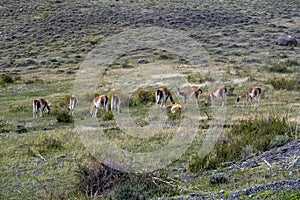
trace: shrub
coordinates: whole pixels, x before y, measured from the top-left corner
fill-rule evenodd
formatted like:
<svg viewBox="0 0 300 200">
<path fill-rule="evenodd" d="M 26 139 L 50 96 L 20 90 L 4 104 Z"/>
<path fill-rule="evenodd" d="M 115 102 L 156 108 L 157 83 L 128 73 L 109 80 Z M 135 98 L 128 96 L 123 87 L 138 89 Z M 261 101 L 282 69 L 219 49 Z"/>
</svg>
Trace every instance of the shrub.
<svg viewBox="0 0 300 200">
<path fill-rule="evenodd" d="M 188 82 L 192 83 L 196 83 L 199 84 L 205 82 L 205 78 L 199 73 L 193 73 L 195 74 L 191 74 L 187 76 Z"/>
<path fill-rule="evenodd" d="M 17 125 L 17 128 L 16 132 L 19 133 L 27 133 L 28 132 L 28 128 L 26 126 L 22 125 Z"/>
<path fill-rule="evenodd" d="M 3 74 L 1 77 L 1 81 L 0 81 L 2 84 L 9 83 L 14 83 L 14 80 L 11 74 Z"/>
<path fill-rule="evenodd" d="M 146 103 L 151 102 L 155 102 L 155 93 L 154 95 L 153 91 L 146 90 L 144 89 L 140 89 L 140 91 L 139 89 L 137 93 L 138 97 L 138 101 L 141 102 Z"/>
<path fill-rule="evenodd" d="M 61 123 L 73 123 L 74 121 L 74 119 L 72 115 L 70 115 L 68 111 L 58 111 L 55 113 L 57 121 Z"/>
<path fill-rule="evenodd" d="M 230 162 L 235 162 L 243 159 L 251 155 L 265 151 L 269 149 L 273 146 L 280 145 L 286 142 L 290 136 L 292 138 L 292 133 L 296 131 L 296 127 L 293 125 L 287 122 L 286 118 L 273 115 L 266 118 L 254 118 L 245 120 L 241 120 L 228 131 L 226 141 L 220 141 L 215 144 L 215 148 L 207 155 L 205 157 L 201 157 L 197 154 L 193 156 L 191 160 L 189 166 L 192 172 L 198 172 L 204 169 L 211 169 L 216 168 Z M 280 136 L 276 139 L 276 142 L 271 142 L 277 135 L 286 135 L 287 138 L 283 138 Z"/>
<path fill-rule="evenodd" d="M 102 115 L 101 119 L 104 121 L 106 121 L 113 120 L 114 116 L 112 112 L 110 111 L 108 112 L 104 112 Z"/>
<path fill-rule="evenodd" d="M 276 78 L 269 80 L 269 82 L 274 88 L 275 89 L 280 90 L 278 89 L 291 90 L 300 90 L 300 86 L 297 82 L 297 80 L 288 78 L 283 78 L 277 79 L 279 78 Z"/>
<path fill-rule="evenodd" d="M 150 89 L 140 89 L 134 93 L 130 99 L 129 104 L 131 106 L 136 106 L 142 103 L 144 104 L 147 103 L 151 102 L 155 102 L 155 94 L 154 90 Z"/>
<path fill-rule="evenodd" d="M 282 146 L 287 143 L 290 139 L 288 136 L 284 135 L 279 135 L 275 136 L 271 141 L 270 144 L 270 148 L 278 147 Z"/>
<path fill-rule="evenodd" d="M 0 133 L 6 133 L 10 132 L 13 128 L 13 126 L 9 121 L 1 120 L 0 121 Z"/>
<path fill-rule="evenodd" d="M 89 197 L 95 197 L 95 194 L 101 195 L 105 198 L 112 199 L 147 199 L 160 196 L 169 196 L 173 195 L 178 194 L 178 189 L 172 181 L 167 178 L 168 174 L 166 171 L 158 171 L 150 173 L 145 173 L 137 174 L 122 172 L 107 166 L 98 162 L 86 161 L 78 165 L 77 176 L 79 180 L 78 186 L 80 191 L 84 193 Z"/>
<path fill-rule="evenodd" d="M 223 184 L 228 182 L 228 180 L 227 176 L 224 176 L 226 175 L 219 173 L 215 173 L 217 174 L 214 174 L 210 176 L 209 175 L 209 180 L 211 184 Z"/>
</svg>

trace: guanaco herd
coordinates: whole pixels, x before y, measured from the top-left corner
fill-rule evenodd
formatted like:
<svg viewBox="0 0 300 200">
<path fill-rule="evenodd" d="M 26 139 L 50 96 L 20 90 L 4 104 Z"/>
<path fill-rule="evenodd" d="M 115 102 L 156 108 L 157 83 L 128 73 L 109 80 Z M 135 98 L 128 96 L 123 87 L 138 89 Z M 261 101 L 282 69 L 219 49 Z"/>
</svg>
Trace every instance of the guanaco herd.
<svg viewBox="0 0 300 200">
<path fill-rule="evenodd" d="M 158 89 L 155 93 L 156 99 L 156 108 L 161 102 L 161 108 L 168 109 L 173 113 L 180 112 L 182 107 L 181 104 L 175 102 L 171 93 L 169 89 L 164 87 Z M 213 106 L 216 99 L 222 99 L 222 107 L 224 106 L 224 102 L 226 98 L 227 92 L 226 87 L 220 86 L 221 87 L 216 87 L 209 92 L 205 98 L 205 106 L 207 106 L 210 101 L 212 106 Z M 91 117 L 96 118 L 98 110 L 100 108 L 108 113 L 108 107 L 109 99 L 107 95 L 100 95 L 93 99 L 91 111 L 90 110 Z M 251 87 L 242 94 L 238 95 L 237 102 L 239 102 L 242 98 L 246 99 L 248 103 L 252 104 L 253 98 L 256 102 L 257 107 L 258 106 L 262 90 L 260 87 Z M 200 95 L 204 91 L 197 87 L 192 87 L 181 90 L 177 88 L 178 95 L 184 98 L 184 102 L 185 104 L 187 99 L 193 96 L 195 97 L 197 104 L 199 104 Z M 49 115 L 51 109 L 49 105 L 45 99 L 35 99 L 33 102 L 33 117 L 37 118 L 38 114 L 38 110 L 40 113 L 40 117 L 42 117 L 43 112 L 46 108 Z M 121 97 L 114 93 L 111 97 L 111 111 L 119 113 L 121 112 Z M 69 107 L 70 114 L 74 116 L 74 110 L 78 103 L 78 100 L 76 96 L 72 95 L 70 98 Z M 172 104 L 166 106 L 168 98 Z"/>
</svg>

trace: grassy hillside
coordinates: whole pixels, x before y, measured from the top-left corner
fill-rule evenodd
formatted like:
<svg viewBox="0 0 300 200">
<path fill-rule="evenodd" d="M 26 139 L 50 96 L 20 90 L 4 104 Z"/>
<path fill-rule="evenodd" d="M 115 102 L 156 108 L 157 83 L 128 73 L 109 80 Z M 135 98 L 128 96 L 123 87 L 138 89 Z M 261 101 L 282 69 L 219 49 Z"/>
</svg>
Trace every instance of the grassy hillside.
<svg viewBox="0 0 300 200">
<path fill-rule="evenodd" d="M 299 142 L 300 80 L 300 54 L 299 47 L 275 45 L 277 38 L 284 34 L 294 35 L 299 40 L 300 6 L 298 1 L 209 1 L 62 1 L 58 0 L 22 1 L 4 0 L 0 5 L 0 199 L 82 199 L 95 197 L 106 199 L 151 198 L 192 194 L 207 195 L 214 194 L 215 199 L 221 198 L 219 191 L 223 191 L 222 195 L 230 198 L 230 191 L 237 191 L 265 184 L 288 180 L 299 180 L 299 157 L 297 145 L 288 145 L 288 154 L 279 158 L 257 157 L 270 150 L 279 157 L 281 151 L 272 150 L 289 142 Z M 150 173 L 128 174 L 101 165 L 97 160 L 98 153 L 89 147 L 100 142 L 77 131 L 78 125 L 91 123 L 105 134 L 101 136 L 117 147 L 132 153 L 146 153 L 161 149 L 176 137 L 180 126 L 184 133 L 196 129 L 193 141 L 186 141 L 184 134 L 180 140 L 189 147 L 164 168 Z M 110 96 L 115 91 L 122 96 L 122 111 L 120 115 L 99 111 L 97 121 L 90 120 L 89 110 L 95 94 L 106 94 Z M 182 103 L 182 113 L 174 115 L 155 108 L 155 90 L 162 85 L 170 87 L 176 102 Z M 204 107 L 204 99 L 212 87 L 218 85 L 225 85 L 228 91 L 225 107 Z M 235 98 L 251 86 L 261 86 L 262 92 L 260 106 L 244 106 L 245 101 L 237 103 Z M 175 89 L 188 84 L 200 86 L 203 91 L 200 98 L 200 103 L 196 108 L 194 98 L 185 105 Z M 285 198 L 300 197 L 297 187 L 284 194 L 267 188 L 256 195 L 244 194 L 240 198 Z M 35 120 L 32 116 L 32 100 L 43 97 L 50 103 L 51 113 Z M 68 97 L 75 92 L 80 99 L 74 118 L 68 115 Z M 233 166 L 256 157 L 257 165 L 232 170 Z M 214 141 L 206 155 L 203 145 L 208 141 Z M 84 71 L 92 59 L 95 71 Z M 218 135 L 211 135 L 210 127 L 217 127 Z M 159 30 L 137 34 L 133 30 Z M 82 81 L 80 91 L 77 86 L 78 80 Z M 139 39 L 137 45 L 133 42 L 135 37 Z M 167 150 L 173 155 L 176 149 Z M 102 174 L 108 174 L 109 178 L 100 184 L 107 177 Z M 59 122 L 58 117 L 62 117 L 64 122 Z M 152 163 L 155 168 L 161 163 Z M 93 131 L 85 130 L 87 135 Z M 130 95 L 125 94 L 130 90 Z"/>
</svg>

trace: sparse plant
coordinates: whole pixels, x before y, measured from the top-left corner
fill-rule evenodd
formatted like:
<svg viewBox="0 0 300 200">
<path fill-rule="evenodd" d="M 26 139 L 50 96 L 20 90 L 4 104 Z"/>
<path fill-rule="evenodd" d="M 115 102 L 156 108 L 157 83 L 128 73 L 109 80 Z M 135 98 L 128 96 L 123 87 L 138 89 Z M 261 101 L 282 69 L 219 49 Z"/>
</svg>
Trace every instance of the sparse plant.
<svg viewBox="0 0 300 200">
<path fill-rule="evenodd" d="M 270 72 L 283 73 L 293 73 L 291 72 L 293 71 L 288 68 L 294 66 L 299 66 L 299 63 L 295 60 L 284 60 L 286 61 L 282 61 L 271 66 L 269 69 Z"/>
<path fill-rule="evenodd" d="M 35 141 L 32 147 L 34 149 L 40 153 L 46 153 L 50 151 L 61 150 L 63 147 L 63 143 L 60 138 L 59 138 L 52 136 L 47 136 L 39 140 Z"/>
<path fill-rule="evenodd" d="M 61 123 L 73 123 L 74 121 L 74 119 L 72 115 L 70 115 L 70 113 L 68 111 L 64 110 L 65 111 L 60 110 L 55 113 L 57 121 Z"/>
<path fill-rule="evenodd" d="M 188 82 L 193 83 L 195 83 L 199 84 L 205 82 L 205 78 L 200 74 L 202 73 L 193 73 L 195 74 L 191 74 L 187 76 Z"/>
<path fill-rule="evenodd" d="M 271 115 L 266 118 L 254 118 L 245 120 L 241 120 L 228 131 L 227 136 L 227 143 L 221 142 L 221 141 L 215 144 L 214 150 L 204 157 L 200 157 L 198 154 L 194 155 L 189 166 L 192 172 L 198 172 L 204 169 L 212 169 L 222 165 L 229 162 L 235 162 L 243 159 L 251 155 L 268 150 L 272 146 L 269 144 L 275 145 L 280 143 L 272 142 L 273 138 L 279 135 L 286 135 L 287 139 L 286 137 L 283 141 L 282 138 L 279 139 L 282 145 L 289 138 L 293 137 L 292 133 L 296 131 L 296 127 L 292 124 L 287 121 L 285 117 L 280 117 L 275 115 Z M 248 147 L 252 148 L 244 149 Z"/>
<path fill-rule="evenodd" d="M 270 148 L 278 147 L 282 146 L 288 142 L 290 141 L 290 137 L 289 137 L 286 135 L 277 135 L 271 140 L 270 144 Z"/>
<path fill-rule="evenodd" d="M 8 73 L 7 74 L 3 74 L 1 77 L 0 83 L 3 84 L 14 83 L 14 80 L 12 75 Z"/>
<path fill-rule="evenodd" d="M 10 132 L 13 128 L 13 126 L 9 121 L 5 120 L 0 120 L 0 133 L 5 133 Z"/>
<path fill-rule="evenodd" d="M 278 89 L 291 90 L 300 90 L 300 86 L 297 82 L 297 80 L 291 78 L 287 78 L 281 77 L 283 78 L 275 78 L 271 79 L 268 81 L 274 88 L 275 89 L 280 90 Z"/>
<path fill-rule="evenodd" d="M 140 89 L 134 93 L 130 99 L 129 104 L 131 106 L 136 106 L 142 103 L 143 104 L 155 102 L 155 95 L 154 90 L 150 89 Z"/>
<path fill-rule="evenodd" d="M 228 182 L 228 180 L 227 176 L 223 175 L 225 174 L 219 173 L 217 173 L 209 176 L 209 180 L 211 184 L 223 184 Z"/>
<path fill-rule="evenodd" d="M 101 117 L 102 120 L 105 121 L 113 120 L 114 116 L 112 112 L 110 111 L 106 112 L 103 112 L 102 116 Z"/>
<path fill-rule="evenodd" d="M 146 199 L 156 197 L 166 196 L 170 195 L 174 195 L 178 193 L 178 186 L 175 185 L 172 180 L 169 180 L 167 171 L 157 171 L 149 173 L 145 173 L 137 174 L 122 172 L 107 166 L 98 162 L 86 161 L 78 166 L 77 176 L 79 180 L 79 184 L 78 186 L 81 191 L 86 194 L 87 197 L 95 197 L 96 195 L 100 195 L 107 198 L 114 199 Z"/>
<path fill-rule="evenodd" d="M 17 127 L 16 132 L 19 133 L 27 133 L 28 132 L 28 128 L 24 125 L 17 125 Z"/>
</svg>

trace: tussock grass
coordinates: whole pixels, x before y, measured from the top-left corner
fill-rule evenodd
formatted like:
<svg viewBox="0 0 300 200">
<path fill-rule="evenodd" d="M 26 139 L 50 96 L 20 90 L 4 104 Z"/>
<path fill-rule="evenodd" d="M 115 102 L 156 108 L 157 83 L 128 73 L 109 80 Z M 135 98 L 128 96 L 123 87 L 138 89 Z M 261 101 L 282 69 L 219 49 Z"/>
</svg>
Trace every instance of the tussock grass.
<svg viewBox="0 0 300 200">
<path fill-rule="evenodd" d="M 296 130 L 294 124 L 287 122 L 286 118 L 273 115 L 271 115 L 266 118 L 264 117 L 251 118 L 249 119 L 240 120 L 233 125 L 231 129 L 219 140 L 215 146 L 214 150 L 204 157 L 199 157 L 197 154 L 193 156 L 189 166 L 190 170 L 194 172 L 199 172 L 203 170 L 210 169 L 214 169 L 221 166 L 225 163 L 230 162 L 236 162 L 254 155 L 265 151 L 273 147 L 282 145 L 289 141 L 289 139 L 293 139 L 293 134 Z M 284 139 L 282 138 L 284 135 Z"/>
</svg>

